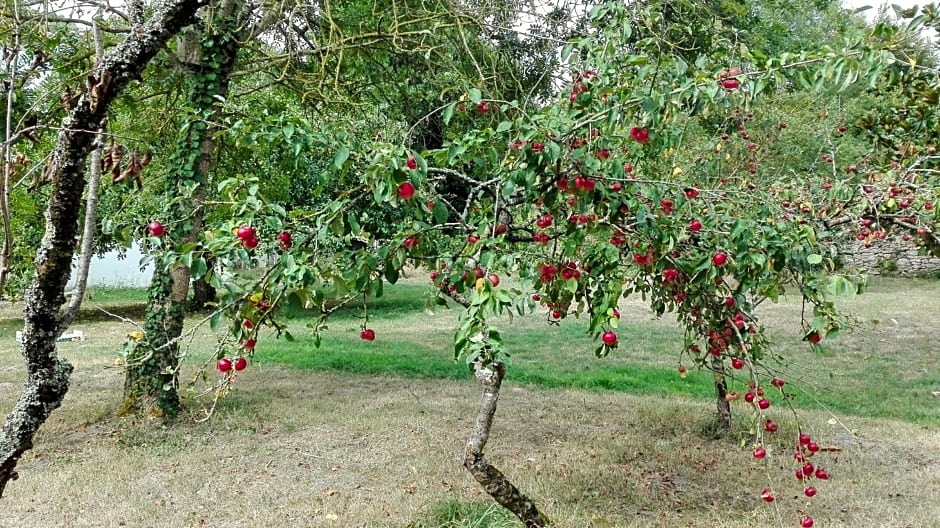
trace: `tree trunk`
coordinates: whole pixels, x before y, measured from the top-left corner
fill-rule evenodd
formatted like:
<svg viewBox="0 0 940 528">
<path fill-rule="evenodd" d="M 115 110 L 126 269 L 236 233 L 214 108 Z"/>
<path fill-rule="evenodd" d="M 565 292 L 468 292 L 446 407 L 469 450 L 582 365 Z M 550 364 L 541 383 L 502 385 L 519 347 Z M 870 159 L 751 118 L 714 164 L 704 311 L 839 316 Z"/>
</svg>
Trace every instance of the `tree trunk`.
<svg viewBox="0 0 940 528">
<path fill-rule="evenodd" d="M 238 0 L 225 0 L 208 19 L 201 31 L 194 31 L 181 39 L 178 55 L 180 60 L 188 69 L 189 107 L 194 109 L 185 132 L 177 141 L 172 164 L 177 170 L 166 178 L 167 198 L 180 195 L 183 187 L 197 185 L 186 203 L 176 204 L 166 221 L 170 225 L 190 226 L 173 240 L 177 244 L 197 243 L 205 225 L 203 205 L 210 174 L 214 167 L 216 144 L 215 135 L 220 114 L 217 99 L 225 97 L 240 45 L 235 32 L 239 26 L 243 4 Z M 190 269 L 182 265 L 162 266 L 157 262 L 151 284 L 144 327 L 147 342 L 127 358 L 124 399 L 118 414 L 142 413 L 152 417 L 171 419 L 178 414 L 180 403 L 178 392 L 179 339 L 182 333 L 191 279 Z M 203 57 L 217 57 L 218 61 L 211 64 L 204 63 Z M 194 145 L 198 145 L 196 154 L 192 150 Z"/>
<path fill-rule="evenodd" d="M 726 397 L 727 393 L 727 380 L 723 362 L 717 358 L 711 362 L 714 378 L 714 384 L 716 393 L 717 415 L 717 424 L 721 430 L 730 430 L 732 426 L 732 419 L 730 403 Z"/>
<path fill-rule="evenodd" d="M 85 205 L 85 214 L 75 288 L 70 299 L 67 307 L 60 318 L 58 330 L 59 337 L 66 332 L 78 314 L 86 291 L 89 273 L 93 254 L 94 240 L 97 230 L 97 209 L 99 197 L 99 188 L 101 173 L 102 153 L 105 140 L 106 127 L 102 127 L 97 134 L 95 141 L 95 147 L 91 155 Z M 104 48 L 102 32 L 96 20 L 92 22 L 96 55 L 96 66 L 100 64 L 104 57 Z"/>
<path fill-rule="evenodd" d="M 523 494 L 496 468 L 486 460 L 483 451 L 487 442 L 496 410 L 501 384 L 505 374 L 505 366 L 496 362 L 491 368 L 476 367 L 476 377 L 483 388 L 482 399 L 472 434 L 468 440 L 465 449 L 464 465 L 473 476 L 498 503 L 522 520 L 527 528 L 543 527 L 549 524 L 549 519 L 539 511 L 534 502 Z"/>
<path fill-rule="evenodd" d="M 61 403 L 68 389 L 72 366 L 57 356 L 56 345 L 59 311 L 65 300 L 64 291 L 70 276 L 87 159 L 94 146 L 95 133 L 102 125 L 110 105 L 132 79 L 137 78 L 167 40 L 193 21 L 196 12 L 205 0 L 181 0 L 158 6 L 147 24 L 132 33 L 107 56 L 64 119 L 47 170 L 52 177 L 52 189 L 46 211 L 45 233 L 37 253 L 33 278 L 25 294 L 24 327 L 21 348 L 27 372 L 26 383 L 20 396 L 0 431 L 0 497 L 9 481 L 18 477 L 15 469 L 19 458 L 28 450 L 38 429 Z"/>
</svg>

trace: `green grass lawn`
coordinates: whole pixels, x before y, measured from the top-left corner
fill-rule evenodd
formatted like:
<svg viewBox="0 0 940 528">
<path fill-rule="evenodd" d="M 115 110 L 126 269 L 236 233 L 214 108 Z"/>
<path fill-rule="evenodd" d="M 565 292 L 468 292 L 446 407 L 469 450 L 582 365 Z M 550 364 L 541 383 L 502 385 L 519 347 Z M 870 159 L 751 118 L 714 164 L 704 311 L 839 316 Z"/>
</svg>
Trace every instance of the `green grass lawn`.
<svg viewBox="0 0 940 528">
<path fill-rule="evenodd" d="M 859 318 L 859 327 L 814 352 L 799 340 L 799 298 L 789 298 L 779 304 L 762 306 L 762 315 L 785 363 L 768 365 L 789 381 L 793 404 L 800 408 L 820 408 L 850 415 L 900 419 L 917 423 L 940 423 L 940 399 L 933 394 L 940 389 L 940 359 L 933 353 L 940 331 L 940 282 L 933 280 L 873 279 L 865 295 L 840 301 L 841 309 Z M 573 318 L 556 325 L 547 323 L 542 313 L 495 322 L 502 331 L 509 356 L 508 381 L 547 387 L 611 390 L 650 395 L 711 398 L 714 392 L 711 373 L 691 368 L 685 380 L 678 375 L 683 335 L 669 315 L 654 319 L 643 304 L 629 300 L 622 305 L 623 318 L 619 330 L 619 348 L 603 359 L 591 354 L 596 344 L 585 332 L 585 322 Z M 359 340 L 362 306 L 346 307 L 333 315 L 319 349 L 303 323 L 313 315 L 291 305 L 284 310 L 297 341 L 260 339 L 254 360 L 262 364 L 278 364 L 298 369 L 445 379 L 469 379 L 468 365 L 453 359 L 452 340 L 460 309 L 427 309 L 429 290 L 423 282 L 414 279 L 386 287 L 383 297 L 369 300 L 370 325 L 378 335 L 374 343 Z M 101 288 L 88 291 L 80 322 L 107 322 L 113 315 L 141 319 L 147 292 L 141 289 Z M 0 334 L 11 334 L 21 326 L 14 312 L 0 318 Z M 744 393 L 744 379 L 730 387 Z M 688 357 L 680 360 L 691 367 Z"/>
<path fill-rule="evenodd" d="M 785 363 L 768 365 L 791 382 L 789 388 L 795 407 L 820 408 L 853 415 L 901 419 L 923 424 L 940 422 L 940 400 L 931 394 L 940 388 L 940 369 L 930 344 L 940 337 L 936 314 L 940 304 L 940 282 L 883 279 L 875 281 L 867 294 L 841 303 L 844 310 L 857 315 L 862 322 L 856 330 L 825 344 L 817 353 L 799 340 L 799 299 L 790 299 L 765 311 L 769 327 Z M 507 380 L 550 387 L 624 391 L 639 394 L 709 398 L 714 394 L 711 373 L 692 369 L 685 380 L 677 374 L 683 334 L 668 316 L 654 320 L 641 304 L 630 302 L 623 305 L 624 318 L 618 331 L 620 346 L 607 358 L 595 358 L 592 353 L 595 344 L 585 332 L 585 322 L 574 319 L 551 326 L 540 314 L 498 322 L 510 357 Z M 269 340 L 260 345 L 256 357 L 261 362 L 281 364 L 300 369 L 331 370 L 363 374 L 389 374 L 449 379 L 468 378 L 469 368 L 452 357 L 452 337 L 458 315 L 457 310 L 440 309 L 431 314 L 425 310 L 428 288 L 418 284 L 388 286 L 384 297 L 370 301 L 370 327 L 377 329 L 375 343 L 359 340 L 360 309 L 352 308 L 337 313 L 317 349 L 309 333 L 297 332 L 297 342 Z M 889 322 L 893 312 L 877 313 L 878 306 L 909 312 L 905 330 Z M 745 393 L 744 379 L 732 382 L 732 388 Z M 295 310 L 290 315 L 296 320 L 303 320 L 304 314 Z M 869 321 L 887 316 L 875 326 Z"/>
</svg>

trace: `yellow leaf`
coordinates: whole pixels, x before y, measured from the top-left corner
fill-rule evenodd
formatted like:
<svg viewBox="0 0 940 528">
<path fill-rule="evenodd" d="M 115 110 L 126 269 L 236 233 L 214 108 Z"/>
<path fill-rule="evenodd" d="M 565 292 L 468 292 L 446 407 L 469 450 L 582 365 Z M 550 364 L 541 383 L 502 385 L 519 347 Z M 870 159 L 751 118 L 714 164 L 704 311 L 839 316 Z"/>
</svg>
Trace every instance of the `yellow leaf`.
<svg viewBox="0 0 940 528">
<path fill-rule="evenodd" d="M 482 291 L 485 282 L 483 278 L 478 278 L 475 283 L 477 291 Z"/>
<path fill-rule="evenodd" d="M 715 147 L 715 152 L 719 152 L 720 153 L 722 149 L 722 145 L 721 143 L 717 143 Z"/>
<path fill-rule="evenodd" d="M 681 175 L 683 172 L 682 168 L 678 166 L 676 166 L 675 168 L 674 166 L 672 173 L 673 177 L 677 177 Z"/>
</svg>

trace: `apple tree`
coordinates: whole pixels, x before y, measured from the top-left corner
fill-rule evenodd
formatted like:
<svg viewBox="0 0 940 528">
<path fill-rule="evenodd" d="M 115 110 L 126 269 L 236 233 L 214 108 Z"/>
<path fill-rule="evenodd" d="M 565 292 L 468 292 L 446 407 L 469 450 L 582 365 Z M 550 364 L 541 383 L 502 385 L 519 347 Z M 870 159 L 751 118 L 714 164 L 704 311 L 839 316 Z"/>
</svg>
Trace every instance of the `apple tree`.
<svg viewBox="0 0 940 528">
<path fill-rule="evenodd" d="M 805 188 L 799 178 L 782 176 L 775 184 L 755 185 L 756 155 L 748 146 L 748 114 L 769 93 L 799 82 L 818 85 L 872 75 L 889 56 L 870 48 L 795 54 L 759 60 L 752 56 L 698 56 L 693 61 L 660 52 L 662 43 L 655 34 L 633 39 L 634 27 L 654 27 L 662 15 L 657 4 L 630 6 L 608 1 L 591 10 L 589 29 L 562 50 L 572 73 L 561 96 L 537 108 L 493 97 L 472 85 L 440 111 L 443 122 L 453 130 L 443 147 L 418 152 L 393 142 L 353 140 L 332 158 L 330 174 L 356 176 L 357 183 L 317 210 L 285 212 L 266 206 L 253 182 L 223 182 L 227 198 L 245 205 L 202 238 L 203 250 L 249 262 L 252 251 L 266 248 L 278 261 L 250 280 L 220 281 L 220 312 L 213 322 L 229 325 L 211 361 L 223 372 L 216 394 L 227 391 L 265 338 L 259 331 L 268 326 L 279 336 L 291 338 L 276 309 L 289 298 L 322 309 L 314 328 L 323 331 L 330 313 L 344 303 L 381 295 L 384 283 L 395 283 L 409 264 L 426 268 L 441 303 L 453 302 L 463 308 L 453 353 L 469 366 L 484 390 L 473 430 L 465 446 L 464 466 L 496 500 L 530 526 L 546 525 L 546 515 L 483 456 L 507 366 L 498 323 L 511 314 L 539 313 L 549 325 L 571 317 L 583 318 L 586 330 L 598 340 L 594 353 L 600 357 L 618 351 L 619 299 L 640 295 L 657 315 L 674 314 L 686 335 L 679 362 L 711 370 L 719 381 L 730 375 L 743 382 L 751 434 L 748 456 L 762 462 L 772 454 L 763 437 L 776 432 L 778 409 L 788 407 L 785 381 L 774 375 L 774 352 L 755 308 L 762 302 L 778 298 L 786 288 L 797 289 L 814 312 L 803 322 L 805 340 L 813 346 L 846 324 L 827 297 L 830 290 L 856 290 L 855 282 L 835 275 L 837 249 L 828 243 L 826 225 L 809 214 L 795 214 L 780 194 Z M 399 210 L 405 219 L 388 238 L 372 239 L 349 209 L 365 200 Z M 699 119 L 716 118 L 744 142 L 733 154 L 719 144 L 696 156 L 688 131 Z M 800 478 L 825 480 L 829 474 L 805 460 L 820 448 L 805 430 L 794 442 Z M 365 317 L 360 337 L 370 341 L 377 337 Z M 722 402 L 735 395 L 719 382 Z M 186 251 L 166 253 L 168 258 L 188 259 Z M 764 501 L 773 501 L 773 490 L 762 491 Z M 806 497 L 816 494 L 816 487 L 806 486 Z M 811 527 L 811 516 L 798 521 Z"/>
</svg>

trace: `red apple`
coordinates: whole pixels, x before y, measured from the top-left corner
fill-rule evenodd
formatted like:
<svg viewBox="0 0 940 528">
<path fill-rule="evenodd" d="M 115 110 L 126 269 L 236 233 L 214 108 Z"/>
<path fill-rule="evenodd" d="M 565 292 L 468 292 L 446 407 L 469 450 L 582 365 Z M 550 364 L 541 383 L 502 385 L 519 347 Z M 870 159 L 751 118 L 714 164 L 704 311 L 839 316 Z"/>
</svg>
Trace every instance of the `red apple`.
<svg viewBox="0 0 940 528">
<path fill-rule="evenodd" d="M 766 455 L 766 451 L 764 447 L 759 447 L 754 450 L 753 455 L 754 459 L 761 459 L 765 458 Z"/>
<path fill-rule="evenodd" d="M 771 404 L 769 400 L 765 399 L 760 399 L 758 402 L 758 406 L 761 410 L 765 410 L 769 408 Z"/>
<path fill-rule="evenodd" d="M 291 233 L 287 231 L 282 231 L 278 236 L 279 243 L 282 248 L 286 250 L 292 248 L 292 238 Z"/>
<path fill-rule="evenodd" d="M 605 345 L 610 346 L 614 346 L 617 342 L 617 336 L 614 332 L 607 330 L 602 335 L 602 341 Z"/>
<path fill-rule="evenodd" d="M 240 371 L 244 370 L 247 366 L 247 360 L 243 357 L 238 357 L 234 363 L 234 367 L 236 371 Z"/>
<path fill-rule="evenodd" d="M 805 515 L 801 520 L 801 527 L 804 528 L 812 528 L 814 525 L 814 521 L 812 517 L 808 515 Z"/>
<path fill-rule="evenodd" d="M 492 285 L 493 287 L 497 287 L 500 283 L 500 278 L 497 274 L 493 273 L 489 273 L 487 277 Z"/>
<path fill-rule="evenodd" d="M 741 370 L 744 366 L 744 362 L 742 359 L 738 358 L 733 358 L 731 364 L 733 368 L 737 370 Z"/>
<path fill-rule="evenodd" d="M 822 468 L 818 468 L 815 473 L 815 477 L 820 480 L 827 480 L 829 477 L 827 472 Z"/>
<path fill-rule="evenodd" d="M 414 156 L 409 156 L 406 162 L 408 169 L 413 170 L 417 169 L 417 162 Z"/>
<path fill-rule="evenodd" d="M 808 445 L 811 441 L 811 436 L 807 433 L 801 433 L 799 436 L 799 443 L 802 445 Z"/>
<path fill-rule="evenodd" d="M 249 238 L 242 239 L 242 243 L 243 247 L 250 250 L 256 248 L 259 243 L 259 239 L 253 236 Z"/>
<path fill-rule="evenodd" d="M 765 431 L 771 433 L 776 432 L 778 429 L 778 425 L 775 421 L 771 420 L 767 420 L 765 423 L 764 428 Z"/>
<path fill-rule="evenodd" d="M 415 193 L 415 187 L 410 181 L 406 181 L 399 185 L 398 192 L 398 197 L 404 200 L 410 200 L 414 197 Z"/>
<path fill-rule="evenodd" d="M 649 139 L 649 132 L 647 129 L 639 127 L 632 127 L 629 133 L 631 138 L 641 145 L 646 143 Z"/>
<path fill-rule="evenodd" d="M 360 339 L 367 341 L 374 341 L 375 337 L 375 333 L 373 329 L 367 329 L 360 331 Z"/>
<path fill-rule="evenodd" d="M 254 349 L 256 345 L 256 340 L 254 339 L 248 339 L 243 343 L 243 347 L 248 350 L 254 350 Z"/>
<path fill-rule="evenodd" d="M 689 226 L 689 230 L 693 232 L 698 232 L 702 229 L 702 225 L 700 221 L 696 219 L 690 222 Z"/>
<path fill-rule="evenodd" d="M 774 497 L 772 493 L 769 489 L 766 488 L 762 490 L 761 495 L 761 499 L 765 502 L 769 503 L 774 501 Z"/>
<path fill-rule="evenodd" d="M 229 372 L 232 368 L 232 361 L 227 358 L 222 358 L 218 360 L 217 365 L 218 370 L 222 372 Z"/>
<path fill-rule="evenodd" d="M 726 264 L 727 260 L 727 255 L 722 252 L 718 252 L 713 255 L 712 261 L 715 266 L 722 266 Z"/>
<path fill-rule="evenodd" d="M 255 238 L 256 233 L 254 229 L 247 225 L 243 225 L 238 228 L 236 232 L 236 236 L 243 241 L 248 239 Z"/>
<path fill-rule="evenodd" d="M 146 228 L 150 235 L 159 238 L 165 235 L 165 227 L 158 221 L 155 220 L 148 223 Z"/>
</svg>

